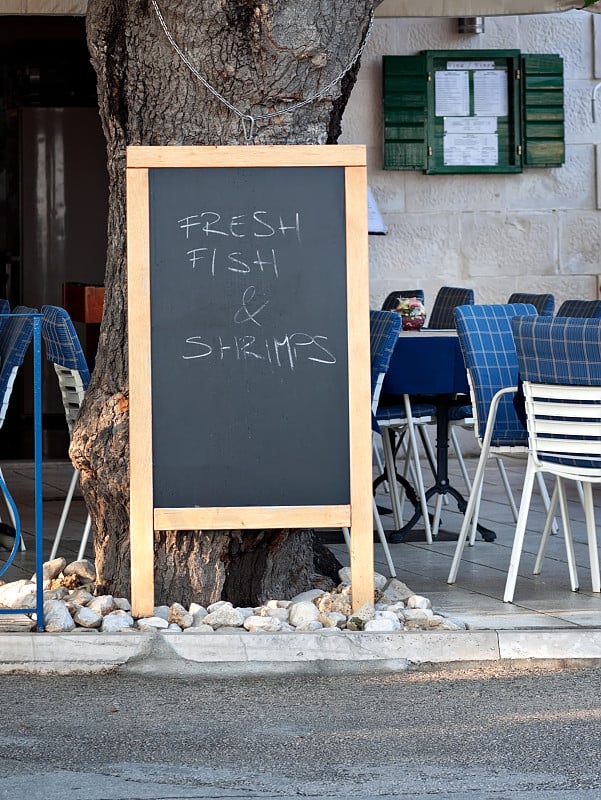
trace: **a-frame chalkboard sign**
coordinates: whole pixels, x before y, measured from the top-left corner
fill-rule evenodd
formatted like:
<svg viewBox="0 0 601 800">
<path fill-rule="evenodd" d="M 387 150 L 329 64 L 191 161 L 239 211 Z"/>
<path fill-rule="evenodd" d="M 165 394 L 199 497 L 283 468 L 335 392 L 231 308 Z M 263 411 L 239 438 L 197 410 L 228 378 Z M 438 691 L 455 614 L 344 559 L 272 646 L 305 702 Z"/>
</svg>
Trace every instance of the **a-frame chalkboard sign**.
<svg viewBox="0 0 601 800">
<path fill-rule="evenodd" d="M 153 544 L 155 530 L 184 530 L 351 527 L 351 565 L 354 607 L 373 601 L 373 552 L 371 480 L 370 382 L 366 158 L 364 146 L 138 147 L 127 148 L 127 218 L 132 608 L 137 617 L 152 613 L 154 602 Z"/>
</svg>

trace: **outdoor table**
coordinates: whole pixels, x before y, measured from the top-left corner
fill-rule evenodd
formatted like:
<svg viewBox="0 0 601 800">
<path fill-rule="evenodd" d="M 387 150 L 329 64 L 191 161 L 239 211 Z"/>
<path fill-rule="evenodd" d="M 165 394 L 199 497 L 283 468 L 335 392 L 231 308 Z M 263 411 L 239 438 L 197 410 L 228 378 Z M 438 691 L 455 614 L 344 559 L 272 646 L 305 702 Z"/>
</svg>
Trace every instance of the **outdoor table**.
<svg viewBox="0 0 601 800">
<path fill-rule="evenodd" d="M 427 401 L 436 407 L 436 468 L 435 482 L 426 492 L 427 501 L 434 495 L 450 495 L 456 500 L 459 511 L 463 514 L 468 503 L 461 493 L 449 483 L 448 464 L 450 410 L 455 406 L 469 403 L 462 395 L 470 395 L 466 370 L 456 330 L 430 330 L 425 328 L 417 331 L 401 331 L 383 383 L 382 395 L 412 395 L 427 396 Z M 411 519 L 399 529 L 392 532 L 388 540 L 393 543 L 403 542 L 422 514 L 421 508 L 418 504 Z M 485 540 L 492 540 L 496 535 L 480 525 L 479 530 Z"/>
</svg>

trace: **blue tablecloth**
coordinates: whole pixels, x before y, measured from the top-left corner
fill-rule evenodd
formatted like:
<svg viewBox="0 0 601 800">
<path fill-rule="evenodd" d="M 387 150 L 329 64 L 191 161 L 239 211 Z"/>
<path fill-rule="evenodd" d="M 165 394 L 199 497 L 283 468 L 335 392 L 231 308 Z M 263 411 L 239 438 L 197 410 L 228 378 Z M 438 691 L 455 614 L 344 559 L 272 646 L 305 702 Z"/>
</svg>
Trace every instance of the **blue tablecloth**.
<svg viewBox="0 0 601 800">
<path fill-rule="evenodd" d="M 382 393 L 396 395 L 403 394 L 422 395 L 451 394 L 469 394 L 469 389 L 464 361 L 456 331 L 430 331 L 423 329 L 415 332 L 401 331 L 383 384 Z"/>
</svg>

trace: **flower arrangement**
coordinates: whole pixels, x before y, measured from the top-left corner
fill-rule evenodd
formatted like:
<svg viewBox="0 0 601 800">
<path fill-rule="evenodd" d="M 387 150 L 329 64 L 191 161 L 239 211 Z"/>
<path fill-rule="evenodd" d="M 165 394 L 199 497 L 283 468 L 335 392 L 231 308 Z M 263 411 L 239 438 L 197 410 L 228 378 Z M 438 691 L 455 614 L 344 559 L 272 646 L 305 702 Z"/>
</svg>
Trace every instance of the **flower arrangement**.
<svg viewBox="0 0 601 800">
<path fill-rule="evenodd" d="M 423 303 L 416 297 L 410 298 L 399 298 L 398 304 L 395 310 L 403 317 L 403 330 L 419 330 L 424 324 L 426 317 L 426 312 Z"/>
</svg>

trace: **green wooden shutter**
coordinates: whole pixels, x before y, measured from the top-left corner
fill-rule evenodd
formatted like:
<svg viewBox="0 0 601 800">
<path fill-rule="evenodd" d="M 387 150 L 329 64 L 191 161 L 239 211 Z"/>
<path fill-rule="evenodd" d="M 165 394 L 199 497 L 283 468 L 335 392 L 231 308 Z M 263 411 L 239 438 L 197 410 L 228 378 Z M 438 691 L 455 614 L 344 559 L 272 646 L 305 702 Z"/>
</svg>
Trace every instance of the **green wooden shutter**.
<svg viewBox="0 0 601 800">
<path fill-rule="evenodd" d="M 414 169 L 425 169 L 427 164 L 426 126 L 427 110 L 427 91 L 426 58 L 423 54 L 414 56 L 383 56 L 384 153 L 383 168 L 391 170 Z"/>
<path fill-rule="evenodd" d="M 560 55 L 544 54 L 523 54 L 522 59 L 523 135 L 523 163 L 525 167 L 559 167 L 565 162 L 564 102 L 563 60 Z"/>
</svg>

